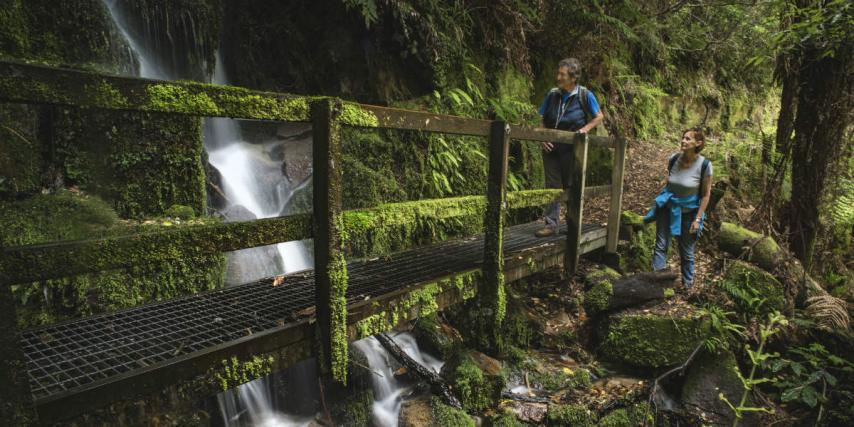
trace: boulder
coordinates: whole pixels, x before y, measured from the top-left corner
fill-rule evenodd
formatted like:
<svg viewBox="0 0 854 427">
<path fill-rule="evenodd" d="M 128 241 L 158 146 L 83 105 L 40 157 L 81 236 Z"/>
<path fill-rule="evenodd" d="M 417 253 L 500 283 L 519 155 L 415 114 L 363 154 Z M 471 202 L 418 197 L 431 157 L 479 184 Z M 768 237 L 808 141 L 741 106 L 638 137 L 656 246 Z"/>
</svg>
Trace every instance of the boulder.
<svg viewBox="0 0 854 427">
<path fill-rule="evenodd" d="M 494 417 L 492 421 L 494 426 L 514 427 L 523 425 L 522 423 L 542 424 L 545 419 L 548 411 L 548 406 L 546 403 L 526 402 L 511 400 L 502 405 L 503 412 L 498 416 Z"/>
<path fill-rule="evenodd" d="M 720 287 L 724 290 L 743 311 L 756 311 L 755 304 L 749 300 L 754 299 L 760 299 L 764 300 L 757 310 L 759 314 L 766 314 L 771 312 L 784 310 L 786 303 L 783 285 L 772 275 L 756 266 L 739 260 L 732 260 L 727 264 Z"/>
<path fill-rule="evenodd" d="M 675 365 L 684 362 L 696 347 L 710 335 L 710 321 L 706 318 L 700 317 L 696 309 L 685 307 L 674 313 L 659 313 L 633 310 L 611 314 L 602 327 L 598 351 L 603 358 L 610 361 L 637 367 L 656 368 Z"/>
<path fill-rule="evenodd" d="M 424 343 L 428 350 L 436 354 L 441 355 L 444 360 L 450 359 L 462 346 L 463 342 L 463 338 L 458 330 L 441 320 L 437 313 L 433 313 L 429 315 L 420 317 L 415 323 L 413 332 L 420 343 Z"/>
<path fill-rule="evenodd" d="M 612 411 L 602 417 L 596 427 L 624 427 L 651 426 L 655 425 L 653 412 L 647 402 L 641 402 L 625 408 L 620 408 Z"/>
<path fill-rule="evenodd" d="M 606 279 L 600 275 L 598 279 L 589 280 L 593 285 L 584 293 L 584 304 L 585 312 L 589 315 L 595 315 L 602 312 L 615 310 L 638 305 L 651 301 L 665 298 L 668 294 L 667 290 L 673 288 L 677 274 L 670 272 L 645 272 L 626 277 L 614 279 Z"/>
<path fill-rule="evenodd" d="M 702 421 L 704 425 L 717 426 L 728 426 L 732 424 L 734 413 L 719 397 L 721 393 L 734 405 L 740 401 L 743 391 L 743 387 L 737 373 L 738 368 L 733 352 L 727 351 L 718 354 L 704 351 L 696 357 L 687 370 L 681 392 L 681 400 L 685 410 Z M 746 426 L 757 425 L 757 416 L 747 413 L 739 424 Z M 756 406 L 750 396 L 746 406 Z"/>
<path fill-rule="evenodd" d="M 435 425 L 430 399 L 425 397 L 417 399 L 405 400 L 401 405 L 398 421 L 400 427 L 430 427 Z"/>
<path fill-rule="evenodd" d="M 441 375 L 453 389 L 466 411 L 473 412 L 480 411 L 494 404 L 499 398 L 506 383 L 506 379 L 501 362 L 477 351 L 459 352 L 442 367 Z"/>
<path fill-rule="evenodd" d="M 568 404 L 564 405 L 554 405 L 549 408 L 547 419 L 547 426 L 591 427 L 596 424 L 596 413 L 592 411 L 585 406 L 580 404 Z"/>
</svg>

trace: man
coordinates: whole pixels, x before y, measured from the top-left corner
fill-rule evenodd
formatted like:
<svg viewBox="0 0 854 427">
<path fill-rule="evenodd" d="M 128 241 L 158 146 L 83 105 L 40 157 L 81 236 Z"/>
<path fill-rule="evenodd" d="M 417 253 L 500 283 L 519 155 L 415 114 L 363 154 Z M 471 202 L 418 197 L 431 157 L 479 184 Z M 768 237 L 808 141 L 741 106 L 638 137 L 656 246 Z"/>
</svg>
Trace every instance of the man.
<svg viewBox="0 0 854 427">
<path fill-rule="evenodd" d="M 557 82 L 558 87 L 551 89 L 539 108 L 543 127 L 583 133 L 587 133 L 603 121 L 604 117 L 594 94 L 589 90 L 577 84 L 581 71 L 581 63 L 576 58 L 568 58 L 560 61 L 558 65 Z M 568 188 L 569 174 L 573 161 L 573 147 L 566 144 L 542 142 L 544 152 L 543 156 L 546 188 Z M 536 231 L 535 235 L 539 237 L 547 237 L 555 234 L 559 226 L 560 202 L 556 201 L 547 206 L 544 217 L 545 227 Z"/>
</svg>

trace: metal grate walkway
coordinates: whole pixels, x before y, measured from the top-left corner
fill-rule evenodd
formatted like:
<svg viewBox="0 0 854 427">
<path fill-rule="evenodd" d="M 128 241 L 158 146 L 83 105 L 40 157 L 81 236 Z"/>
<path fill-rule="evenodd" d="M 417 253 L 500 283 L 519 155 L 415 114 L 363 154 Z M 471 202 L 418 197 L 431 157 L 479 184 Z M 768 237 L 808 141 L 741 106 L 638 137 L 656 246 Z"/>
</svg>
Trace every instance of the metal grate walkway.
<svg viewBox="0 0 854 427">
<path fill-rule="evenodd" d="M 233 340 L 312 315 L 310 309 L 314 304 L 313 274 L 308 271 L 285 276 L 284 282 L 275 287 L 270 279 L 120 311 L 23 331 L 22 342 L 27 362 L 33 396 L 38 399 L 79 388 L 102 380 Z M 483 236 L 444 242 L 376 259 L 356 261 L 348 263 L 349 288 L 347 293 L 348 304 L 376 297 L 420 283 L 479 266 L 483 257 Z M 519 251 L 556 243 L 566 239 L 566 235 L 558 234 L 549 238 L 535 238 L 532 232 L 541 225 L 533 223 L 510 227 L 505 232 L 505 256 L 509 257 Z M 583 233 L 601 230 L 601 226 L 585 225 Z"/>
</svg>

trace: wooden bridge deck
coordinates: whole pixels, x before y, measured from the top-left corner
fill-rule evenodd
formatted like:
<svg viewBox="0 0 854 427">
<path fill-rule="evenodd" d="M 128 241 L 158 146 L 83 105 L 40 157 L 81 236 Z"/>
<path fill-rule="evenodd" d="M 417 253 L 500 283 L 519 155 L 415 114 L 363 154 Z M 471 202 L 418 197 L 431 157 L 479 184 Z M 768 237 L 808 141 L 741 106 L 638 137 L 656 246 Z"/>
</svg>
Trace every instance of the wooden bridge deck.
<svg viewBox="0 0 854 427">
<path fill-rule="evenodd" d="M 280 336 L 275 343 L 266 343 L 262 347 L 272 349 L 301 341 L 310 342 L 313 337 L 311 321 L 315 289 L 313 272 L 307 271 L 286 276 L 279 284 L 270 279 L 49 326 L 22 331 L 22 344 L 26 358 L 31 389 L 43 420 L 59 414 L 64 416 L 115 398 L 131 387 L 120 387 L 130 381 L 135 385 L 157 383 L 156 375 L 173 375 L 184 370 L 181 360 L 198 360 L 200 352 L 211 352 L 211 358 L 221 358 L 215 349 L 236 346 L 275 330 Z M 348 265 L 349 287 L 346 294 L 352 323 L 386 308 L 383 304 L 364 304 L 365 301 L 381 301 L 386 297 L 429 282 L 479 268 L 483 260 L 483 235 L 475 237 L 448 241 L 376 259 L 352 261 Z M 565 235 L 559 234 L 549 238 L 536 238 L 532 233 L 540 224 L 531 223 L 506 228 L 504 251 L 510 281 L 561 262 L 566 240 Z M 586 224 L 583 230 L 582 253 L 605 246 L 605 227 Z M 288 329 L 301 330 L 295 334 L 288 334 Z M 517 270 L 524 264 L 523 273 Z"/>
</svg>

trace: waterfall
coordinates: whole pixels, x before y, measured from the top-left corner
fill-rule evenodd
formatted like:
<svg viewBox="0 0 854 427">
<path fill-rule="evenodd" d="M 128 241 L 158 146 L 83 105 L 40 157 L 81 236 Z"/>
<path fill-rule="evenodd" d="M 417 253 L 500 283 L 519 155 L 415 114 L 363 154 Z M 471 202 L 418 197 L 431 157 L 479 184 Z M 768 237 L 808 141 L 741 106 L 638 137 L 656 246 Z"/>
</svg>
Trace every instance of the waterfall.
<svg viewBox="0 0 854 427">
<path fill-rule="evenodd" d="M 206 118 L 204 129 L 204 146 L 209 162 L 217 171 L 226 206 L 217 206 L 227 222 L 242 221 L 279 216 L 288 211 L 287 207 L 292 195 L 301 188 L 299 183 L 292 183 L 283 173 L 282 162 L 277 162 L 269 156 L 284 142 L 276 140 L 257 144 L 245 140 L 242 136 L 238 121 L 226 118 Z M 297 241 L 235 251 L 228 253 L 227 285 L 238 285 L 263 278 L 312 268 L 312 258 L 304 242 Z M 175 71 L 175 65 L 167 66 L 165 59 L 189 43 L 164 47 L 157 34 L 152 34 L 152 24 L 143 28 L 132 28 L 131 21 L 116 0 L 103 0 L 111 17 L 132 50 L 139 64 L 138 76 L 142 77 L 168 80 L 189 79 L 196 75 L 205 75 L 204 70 L 185 70 Z M 229 83 L 218 51 L 213 75 L 207 79 L 219 85 Z M 164 31 L 160 26 L 154 25 L 153 31 Z M 196 34 L 195 28 L 191 28 L 186 34 Z M 301 181 L 307 183 L 310 179 Z"/>
<path fill-rule="evenodd" d="M 364 353 L 372 370 L 378 374 L 372 376 L 372 386 L 375 400 L 372 409 L 373 422 L 375 426 L 387 426 L 396 427 L 403 398 L 407 394 L 412 391 L 412 384 L 404 379 L 397 378 L 394 374 L 394 367 L 389 361 L 390 355 L 375 337 L 370 337 L 365 339 L 354 342 L 353 345 Z M 392 337 L 395 342 L 412 358 L 433 371 L 438 372 L 444 363 L 425 353 L 421 352 L 414 337 L 411 333 L 402 333 Z"/>
</svg>

